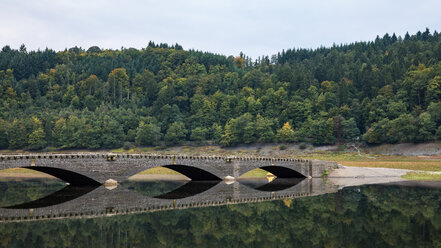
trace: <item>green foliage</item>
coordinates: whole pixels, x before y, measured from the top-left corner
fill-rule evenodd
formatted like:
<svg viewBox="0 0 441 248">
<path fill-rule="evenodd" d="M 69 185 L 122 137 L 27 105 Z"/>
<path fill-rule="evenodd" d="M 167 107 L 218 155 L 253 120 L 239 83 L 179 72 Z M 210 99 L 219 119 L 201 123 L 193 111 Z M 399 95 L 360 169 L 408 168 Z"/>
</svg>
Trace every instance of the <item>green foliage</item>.
<svg viewBox="0 0 441 248">
<path fill-rule="evenodd" d="M 207 128 L 197 127 L 196 128 L 192 130 L 190 137 L 191 140 L 201 142 L 199 141 L 203 141 L 207 139 L 208 132 L 209 130 Z"/>
<path fill-rule="evenodd" d="M 436 135 L 437 139 L 441 140 L 441 126 L 439 126 L 436 131 Z"/>
<path fill-rule="evenodd" d="M 385 118 L 385 119 L 373 124 L 362 137 L 364 141 L 370 144 L 380 144 L 385 142 L 388 141 L 387 134 L 387 132 L 389 128 L 390 123 L 389 119 Z"/>
<path fill-rule="evenodd" d="M 225 126 L 225 130 L 223 135 L 221 137 L 220 144 L 225 147 L 226 147 L 234 145 L 232 139 L 232 135 L 233 135 L 232 131 L 232 127 L 230 122 L 228 122 Z"/>
<path fill-rule="evenodd" d="M 97 123 L 95 123 L 91 125 L 89 124 L 86 130 L 86 139 L 85 137 L 86 144 L 86 148 L 91 149 L 97 149 L 101 147 L 102 145 L 102 131 L 100 125 Z"/>
<path fill-rule="evenodd" d="M 431 102 L 427 109 L 428 113 L 430 114 L 431 118 L 435 123 L 436 126 L 440 126 L 441 124 L 441 102 Z"/>
<path fill-rule="evenodd" d="M 28 143 L 29 145 L 29 149 L 33 150 L 37 150 L 45 148 L 47 144 L 45 138 L 45 134 L 42 128 L 38 128 L 38 129 L 34 131 L 29 135 L 29 139 Z"/>
<path fill-rule="evenodd" d="M 96 149 L 122 146 L 125 141 L 145 145 L 180 143 L 187 140 L 197 141 L 211 140 L 224 146 L 232 146 L 243 143 L 292 142 L 296 141 L 330 145 L 336 141 L 352 140 L 360 136 L 369 144 L 404 142 L 422 142 L 440 138 L 435 132 L 441 125 L 441 61 L 440 50 L 441 34 L 427 31 L 401 39 L 387 35 L 372 42 L 361 42 L 312 50 L 302 49 L 289 49 L 270 57 L 265 56 L 254 62 L 242 54 L 236 58 L 195 51 L 184 51 L 180 45 L 151 44 L 145 49 L 108 50 L 93 46 L 86 51 L 77 47 L 58 52 L 49 49 L 28 52 L 24 46 L 16 51 L 6 45 L 0 52 L 0 119 L 7 123 L 0 128 L 0 148 L 23 149 L 47 146 L 65 149 L 78 148 Z M 175 136 L 169 129 L 175 122 L 184 124 L 190 134 Z M 31 120 L 33 116 L 40 120 L 43 133 L 34 127 Z M 293 131 L 281 132 L 285 124 L 289 122 Z M 155 122 L 145 121 L 146 116 L 155 117 Z"/>
<path fill-rule="evenodd" d="M 117 148 L 122 146 L 123 145 L 124 137 L 124 132 L 122 126 L 118 124 L 118 122 L 110 117 L 106 115 L 104 118 L 103 122 L 102 131 L 102 144 L 104 148 Z"/>
<path fill-rule="evenodd" d="M 397 118 L 391 121 L 390 120 L 388 132 L 387 134 L 392 142 L 398 141 L 399 142 L 408 142 L 413 141 L 417 131 L 415 123 L 415 120 L 412 115 L 408 114 L 402 114 Z"/>
<path fill-rule="evenodd" d="M 266 143 L 271 142 L 274 140 L 275 136 L 273 129 L 274 122 L 270 119 L 267 119 L 258 114 L 256 118 L 255 125 L 255 133 L 257 137 L 257 141 L 261 143 Z"/>
<path fill-rule="evenodd" d="M 254 138 L 255 130 L 253 126 L 254 122 L 253 121 L 253 117 L 250 113 L 246 113 L 236 118 L 230 119 L 225 127 L 225 132 L 223 136 L 222 134 L 221 140 L 221 144 L 225 146 L 230 146 L 235 145 L 246 139 L 250 144 Z"/>
<path fill-rule="evenodd" d="M 182 122 L 173 122 L 169 127 L 165 135 L 165 141 L 169 144 L 179 144 L 184 141 L 186 137 L 188 132 L 185 126 Z"/>
<path fill-rule="evenodd" d="M 23 148 L 27 146 L 27 141 L 28 132 L 24 124 L 24 121 L 20 121 L 15 119 L 12 123 L 9 132 L 8 130 L 9 149 L 12 149 Z"/>
<path fill-rule="evenodd" d="M 141 145 L 158 145 L 162 135 L 160 131 L 160 127 L 152 123 L 144 124 L 142 121 L 140 125 L 137 129 L 136 138 L 136 142 Z"/>
<path fill-rule="evenodd" d="M 135 147 L 134 146 L 131 142 L 124 142 L 123 147 L 124 150 L 129 150 Z"/>
<path fill-rule="evenodd" d="M 332 118 L 327 120 L 318 120 L 312 121 L 309 135 L 314 146 L 315 145 L 321 145 L 334 144 L 335 140 L 335 138 L 333 135 L 333 122 Z"/>
<path fill-rule="evenodd" d="M 360 131 L 357 126 L 356 122 L 354 118 L 349 118 L 351 119 L 342 121 L 342 138 L 346 140 L 352 140 L 360 136 Z"/>
<path fill-rule="evenodd" d="M 416 142 L 420 142 L 433 140 L 435 138 L 434 136 L 436 125 L 434 121 L 432 120 L 431 115 L 427 112 L 425 112 L 420 114 L 416 120 L 417 130 L 417 131 L 415 139 Z"/>
<path fill-rule="evenodd" d="M 8 136 L 8 132 L 9 126 L 7 122 L 0 119 L 0 149 L 4 149 L 8 148 L 9 143 Z"/>
<path fill-rule="evenodd" d="M 211 126 L 210 133 L 210 138 L 214 141 L 218 143 L 220 142 L 222 135 L 223 131 L 222 126 L 221 126 L 216 123 L 215 123 Z"/>
<path fill-rule="evenodd" d="M 289 147 L 288 146 L 283 144 L 279 146 L 279 150 L 285 150 Z"/>
</svg>

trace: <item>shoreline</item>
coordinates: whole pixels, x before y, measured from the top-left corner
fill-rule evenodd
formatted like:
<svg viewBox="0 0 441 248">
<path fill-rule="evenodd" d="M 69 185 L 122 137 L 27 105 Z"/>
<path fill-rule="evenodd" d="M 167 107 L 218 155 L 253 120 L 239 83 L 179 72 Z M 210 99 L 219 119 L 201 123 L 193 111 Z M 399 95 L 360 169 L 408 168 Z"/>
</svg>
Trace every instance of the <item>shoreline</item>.
<svg viewBox="0 0 441 248">
<path fill-rule="evenodd" d="M 359 151 L 364 154 L 377 155 L 421 157 L 436 157 L 441 158 L 441 141 L 430 141 L 432 142 L 415 143 L 381 144 L 377 145 L 355 144 L 351 142 L 340 143 L 331 145 L 315 146 L 309 143 L 262 143 L 242 144 L 232 147 L 222 147 L 216 144 L 210 145 L 208 144 L 202 145 L 190 142 L 181 145 L 162 147 L 145 146 L 137 147 L 127 150 L 122 148 L 112 149 L 100 149 L 96 150 L 78 149 L 67 150 L 57 149 L 45 149 L 37 151 L 23 150 L 0 150 L 0 155 L 19 155 L 42 154 L 65 154 L 78 153 L 82 154 L 97 153 L 190 153 L 202 154 L 207 153 L 215 153 L 219 155 L 237 155 L 237 153 L 252 154 L 263 156 L 271 156 L 286 155 L 287 152 L 297 156 L 302 156 L 310 154 L 327 152 L 331 153 L 335 152 L 358 153 Z M 306 144 L 306 148 L 301 148 L 300 144 Z M 279 148 L 283 146 L 283 149 Z"/>
</svg>

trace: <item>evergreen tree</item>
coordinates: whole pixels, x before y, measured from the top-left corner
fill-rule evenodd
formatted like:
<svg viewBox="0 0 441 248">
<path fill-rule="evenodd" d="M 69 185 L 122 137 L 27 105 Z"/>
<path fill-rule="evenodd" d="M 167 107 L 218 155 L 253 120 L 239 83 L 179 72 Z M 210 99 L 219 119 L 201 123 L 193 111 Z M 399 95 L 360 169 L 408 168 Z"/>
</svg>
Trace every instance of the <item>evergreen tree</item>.
<svg viewBox="0 0 441 248">
<path fill-rule="evenodd" d="M 165 138 L 165 141 L 169 144 L 179 144 L 183 141 L 184 141 L 186 137 L 188 132 L 185 126 L 182 122 L 174 122 L 168 128 L 164 138 Z"/>
<path fill-rule="evenodd" d="M 160 131 L 160 127 L 152 123 L 144 124 L 142 121 L 141 123 L 137 129 L 136 138 L 136 142 L 141 145 L 158 145 L 162 135 Z"/>
<path fill-rule="evenodd" d="M 343 128 L 342 138 L 346 140 L 353 140 L 358 137 L 360 136 L 360 132 L 357 126 L 356 122 L 354 118 L 350 118 L 349 120 L 344 120 L 342 123 L 342 130 Z"/>
</svg>

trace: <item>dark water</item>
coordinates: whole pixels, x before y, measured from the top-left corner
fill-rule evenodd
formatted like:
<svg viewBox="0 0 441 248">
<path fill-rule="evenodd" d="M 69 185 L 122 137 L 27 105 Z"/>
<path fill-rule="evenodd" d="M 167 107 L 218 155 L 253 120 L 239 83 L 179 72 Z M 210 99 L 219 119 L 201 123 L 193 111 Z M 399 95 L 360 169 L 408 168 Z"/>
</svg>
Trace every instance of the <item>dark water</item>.
<svg viewBox="0 0 441 248">
<path fill-rule="evenodd" d="M 400 185 L 374 185 L 368 186 L 344 188 L 335 193 L 296 199 L 277 200 L 258 203 L 243 204 L 161 211 L 150 213 L 122 215 L 101 218 L 48 220 L 13 223 L 0 223 L 0 247 L 184 247 L 441 247 L 441 189 L 436 187 Z M 0 185 L 2 207 L 34 201 L 43 198 L 64 187 L 61 181 L 22 181 L 18 183 L 3 181 Z M 154 197 L 168 194 L 187 184 L 185 182 L 167 183 L 157 183 L 151 182 L 139 183 L 129 182 L 122 186 L 142 194 Z M 252 181 L 248 186 L 257 188 L 265 186 Z M 195 187 L 207 188 L 209 184 Z"/>
<path fill-rule="evenodd" d="M 66 187 L 66 183 L 60 180 L 54 179 L 47 180 L 37 179 L 16 179 L 0 178 L 0 207 L 4 207 L 8 206 L 17 205 L 33 201 L 39 199 L 43 198 L 57 191 L 61 190 Z"/>
</svg>

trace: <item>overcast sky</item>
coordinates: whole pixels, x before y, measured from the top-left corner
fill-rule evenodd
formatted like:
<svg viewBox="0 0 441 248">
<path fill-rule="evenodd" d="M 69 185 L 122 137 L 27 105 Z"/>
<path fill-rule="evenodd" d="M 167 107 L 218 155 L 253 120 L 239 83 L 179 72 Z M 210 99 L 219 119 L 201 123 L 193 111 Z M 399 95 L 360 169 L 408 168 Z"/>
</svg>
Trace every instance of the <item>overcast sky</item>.
<svg viewBox="0 0 441 248">
<path fill-rule="evenodd" d="M 357 41 L 375 40 L 375 36 L 394 33 L 404 36 L 407 30 L 412 34 L 427 27 L 432 31 L 441 31 L 441 0 L 362 0 L 231 0 L 176 0 L 172 1 L 166 0 L 127 0 L 123 1 L 109 0 L 0 0 L 0 46 L 8 45 L 17 49 L 21 44 L 25 44 L 28 50 L 43 49 L 47 47 L 57 50 L 78 46 L 85 48 L 96 45 L 102 48 L 111 48 L 118 49 L 122 47 L 145 48 L 150 40 L 159 43 L 179 43 L 186 49 L 194 49 L 229 55 L 238 55 L 240 51 L 254 58 L 260 55 L 270 55 L 287 48 L 313 48 Z"/>
</svg>

